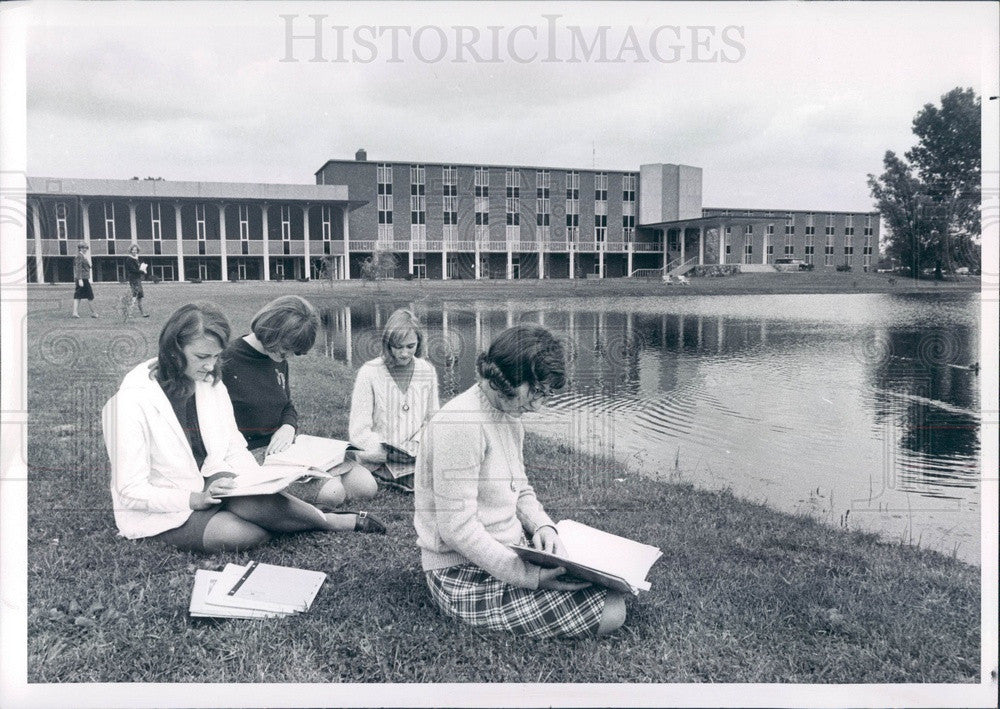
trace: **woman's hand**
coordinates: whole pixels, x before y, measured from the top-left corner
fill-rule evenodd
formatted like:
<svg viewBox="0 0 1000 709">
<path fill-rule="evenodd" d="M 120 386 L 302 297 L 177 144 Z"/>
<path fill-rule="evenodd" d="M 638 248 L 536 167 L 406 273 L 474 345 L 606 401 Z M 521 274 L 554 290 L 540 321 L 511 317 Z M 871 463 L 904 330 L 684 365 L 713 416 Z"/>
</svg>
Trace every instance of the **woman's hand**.
<svg viewBox="0 0 1000 709">
<path fill-rule="evenodd" d="M 565 551 L 555 527 L 548 525 L 537 528 L 532 538 L 532 545 L 535 549 L 556 555 L 565 556 Z"/>
<path fill-rule="evenodd" d="M 190 507 L 194 510 L 203 510 L 208 509 L 222 501 L 215 496 L 235 488 L 235 477 L 226 476 L 212 480 L 202 492 L 192 492 L 190 498 Z"/>
<path fill-rule="evenodd" d="M 269 455 L 273 453 L 279 453 L 286 449 L 293 443 L 295 435 L 296 429 L 289 424 L 282 424 L 272 435 L 268 446 L 266 452 Z"/>
<path fill-rule="evenodd" d="M 81 289 L 84 285 L 84 283 L 83 279 L 79 279 L 77 282 L 78 287 L 81 287 Z"/>
<path fill-rule="evenodd" d="M 588 582 L 569 582 L 557 580 L 558 578 L 566 573 L 566 569 L 562 567 L 544 568 L 540 569 L 538 588 L 543 589 L 561 591 L 574 591 L 583 589 L 593 585 Z"/>
</svg>

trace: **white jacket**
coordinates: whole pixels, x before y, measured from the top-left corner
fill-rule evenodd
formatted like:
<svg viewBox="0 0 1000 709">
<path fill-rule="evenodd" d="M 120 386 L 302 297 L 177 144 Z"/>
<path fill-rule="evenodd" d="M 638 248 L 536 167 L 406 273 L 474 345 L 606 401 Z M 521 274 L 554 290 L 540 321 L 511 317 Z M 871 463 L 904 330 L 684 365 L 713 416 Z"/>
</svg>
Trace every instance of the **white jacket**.
<svg viewBox="0 0 1000 709">
<path fill-rule="evenodd" d="M 167 397 L 158 383 L 150 377 L 150 366 L 155 359 L 139 364 L 125 376 L 119 390 L 102 409 L 102 422 L 105 441 L 111 465 L 111 491 L 116 523 L 122 535 L 131 539 L 147 537 L 181 526 L 191 514 L 190 493 L 203 491 L 204 478 L 221 471 L 254 470 L 258 466 L 237 426 L 226 387 L 221 383 L 199 382 L 195 383 L 195 399 L 200 429 L 207 455 L 202 468 L 198 469 L 191 447 Z"/>
</svg>

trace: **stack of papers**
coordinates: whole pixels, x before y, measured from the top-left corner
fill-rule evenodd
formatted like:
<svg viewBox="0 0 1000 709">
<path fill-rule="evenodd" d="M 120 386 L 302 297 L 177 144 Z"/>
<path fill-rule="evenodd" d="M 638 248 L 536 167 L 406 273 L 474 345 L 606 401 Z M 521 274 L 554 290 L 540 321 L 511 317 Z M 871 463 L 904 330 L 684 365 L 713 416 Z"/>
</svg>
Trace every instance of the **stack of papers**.
<svg viewBox="0 0 1000 709">
<path fill-rule="evenodd" d="M 244 566 L 229 563 L 222 571 L 196 570 L 189 611 L 192 617 L 247 618 L 260 618 L 283 617 L 308 610 L 326 577 L 322 572 L 251 562 Z"/>
<path fill-rule="evenodd" d="M 526 561 L 548 568 L 563 566 L 569 575 L 623 593 L 638 595 L 639 591 L 648 591 L 651 587 L 646 577 L 651 567 L 663 554 L 658 548 L 605 532 L 572 520 L 562 520 L 555 525 L 566 554 L 559 556 L 528 547 L 517 545 L 510 547 Z"/>
</svg>

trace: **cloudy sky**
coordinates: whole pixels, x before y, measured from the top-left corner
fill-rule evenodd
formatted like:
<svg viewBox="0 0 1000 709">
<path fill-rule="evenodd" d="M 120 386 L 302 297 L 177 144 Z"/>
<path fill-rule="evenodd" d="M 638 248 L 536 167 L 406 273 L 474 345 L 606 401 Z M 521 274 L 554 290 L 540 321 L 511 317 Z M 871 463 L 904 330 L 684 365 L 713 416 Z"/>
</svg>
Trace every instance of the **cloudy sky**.
<svg viewBox="0 0 1000 709">
<path fill-rule="evenodd" d="M 873 208 L 864 177 L 879 170 L 885 149 L 902 152 L 914 143 L 909 124 L 917 110 L 957 85 L 995 94 L 984 73 L 984 56 L 997 51 L 997 6 L 990 3 L 687 4 L 653 3 L 395 4 L 388 3 L 118 4 L 37 5 L 27 43 L 28 172 L 34 175 L 105 178 L 161 176 L 167 179 L 309 183 L 325 159 L 350 158 L 363 146 L 372 160 L 513 164 L 633 170 L 645 162 L 676 162 L 703 167 L 705 206 L 856 210 Z M 316 47 L 312 15 L 320 15 L 322 46 Z"/>
</svg>

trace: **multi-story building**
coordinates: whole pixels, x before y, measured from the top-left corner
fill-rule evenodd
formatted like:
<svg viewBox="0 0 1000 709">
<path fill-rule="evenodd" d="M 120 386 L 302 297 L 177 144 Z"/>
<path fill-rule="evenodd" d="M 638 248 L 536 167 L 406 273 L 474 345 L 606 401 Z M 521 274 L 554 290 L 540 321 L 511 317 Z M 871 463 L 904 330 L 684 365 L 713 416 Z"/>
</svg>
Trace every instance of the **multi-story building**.
<svg viewBox="0 0 1000 709">
<path fill-rule="evenodd" d="M 73 240 L 90 241 L 97 281 L 122 279 L 122 258 L 131 243 L 137 243 L 154 276 L 166 280 L 256 280 L 360 277 L 366 260 L 381 252 L 393 253 L 395 276 L 438 279 L 619 277 L 655 274 L 697 264 L 765 265 L 794 258 L 818 266 L 869 266 L 877 259 L 878 213 L 702 208 L 701 168 L 667 164 L 642 165 L 637 172 L 528 166 L 368 161 L 362 149 L 353 160 L 329 160 L 315 173 L 316 185 L 172 182 L 157 180 L 97 180 L 37 178 L 28 179 L 28 281 L 72 281 Z"/>
</svg>

